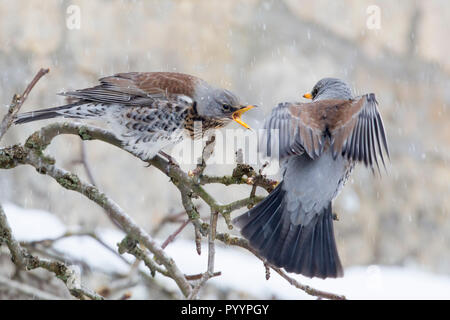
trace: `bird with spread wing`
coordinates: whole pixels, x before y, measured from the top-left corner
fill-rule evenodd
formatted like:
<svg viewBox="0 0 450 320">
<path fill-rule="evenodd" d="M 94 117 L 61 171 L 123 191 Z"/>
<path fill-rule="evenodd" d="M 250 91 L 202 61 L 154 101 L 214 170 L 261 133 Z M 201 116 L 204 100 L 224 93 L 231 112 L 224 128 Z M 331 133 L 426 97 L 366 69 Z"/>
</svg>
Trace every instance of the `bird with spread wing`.
<svg viewBox="0 0 450 320">
<path fill-rule="evenodd" d="M 254 248 L 270 263 L 287 271 L 301 274 L 305 276 L 323 278 L 344 276 L 335 241 L 333 225 L 332 200 L 336 197 L 348 179 L 356 162 L 361 162 L 372 169 L 379 168 L 379 162 L 384 163 L 383 149 L 389 158 L 387 141 L 383 122 L 377 107 L 377 101 L 374 94 L 367 94 L 357 97 L 353 97 L 349 86 L 341 80 L 333 78 L 324 78 L 314 86 L 312 92 L 303 96 L 312 99 L 312 103 L 280 103 L 265 121 L 265 132 L 261 146 L 263 153 L 270 157 L 279 157 L 283 171 L 283 180 L 265 199 L 247 212 L 233 220 L 249 243 Z"/>
</svg>

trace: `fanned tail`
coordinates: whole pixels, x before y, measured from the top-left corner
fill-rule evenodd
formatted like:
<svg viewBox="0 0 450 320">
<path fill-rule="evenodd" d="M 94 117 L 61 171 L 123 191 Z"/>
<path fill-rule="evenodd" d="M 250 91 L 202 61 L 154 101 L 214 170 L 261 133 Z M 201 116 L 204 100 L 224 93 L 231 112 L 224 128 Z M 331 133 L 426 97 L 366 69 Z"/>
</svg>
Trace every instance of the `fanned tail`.
<svg viewBox="0 0 450 320">
<path fill-rule="evenodd" d="M 329 278 L 343 277 L 343 271 L 337 250 L 334 235 L 331 203 L 321 212 L 315 215 L 307 225 L 295 225 L 291 223 L 290 215 L 283 200 L 286 193 L 282 188 L 282 182 L 274 191 L 255 207 L 232 221 L 241 229 L 241 233 L 258 252 L 270 263 L 278 267 L 283 267 L 286 271 L 301 274 L 308 277 Z"/>
</svg>

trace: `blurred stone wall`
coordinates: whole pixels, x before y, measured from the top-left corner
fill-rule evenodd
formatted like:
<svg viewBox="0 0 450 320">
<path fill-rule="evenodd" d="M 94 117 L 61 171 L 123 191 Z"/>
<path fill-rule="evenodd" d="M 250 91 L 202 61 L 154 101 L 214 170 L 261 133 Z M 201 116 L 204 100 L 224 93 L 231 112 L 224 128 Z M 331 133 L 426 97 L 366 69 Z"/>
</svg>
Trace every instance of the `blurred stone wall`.
<svg viewBox="0 0 450 320">
<path fill-rule="evenodd" d="M 381 178 L 360 166 L 336 202 L 335 209 L 341 219 L 336 224 L 339 250 L 345 267 L 355 264 L 384 264 L 411 265 L 442 273 L 450 273 L 450 175 L 449 160 L 450 44 L 447 40 L 449 31 L 450 3 L 444 0 L 420 1 L 270 1 L 266 0 L 140 1 L 47 1 L 0 1 L 0 116 L 5 113 L 14 92 L 20 92 L 40 67 L 50 67 L 51 71 L 36 87 L 23 109 L 28 111 L 63 103 L 57 92 L 93 85 L 99 77 L 125 71 L 176 71 L 190 73 L 235 91 L 244 100 L 261 106 L 260 112 L 252 111 L 248 115 L 259 119 L 280 101 L 296 101 L 322 77 L 331 76 L 343 78 L 351 84 L 356 93 L 376 92 L 390 141 L 391 161 Z M 124 152 L 99 142 L 87 142 L 86 146 L 92 169 L 99 186 L 125 209 L 142 226 L 149 229 L 167 213 L 181 211 L 180 195 L 165 176 Z M 26 207 L 38 207 L 55 213 L 69 224 L 81 224 L 93 227 L 109 223 L 102 210 L 78 194 L 64 190 L 50 178 L 37 174 L 31 167 L 0 171 L 0 201 L 9 200 Z M 80 142 L 77 137 L 57 137 L 49 150 L 59 165 L 86 177 L 82 167 L 74 162 L 80 155 Z M 20 142 L 45 123 L 41 122 L 11 128 L 1 145 Z M 235 187 L 211 186 L 210 190 L 224 203 L 241 197 L 249 191 L 247 187 Z M 80 29 L 68 29 L 67 21 L 72 15 L 66 11 L 72 4 L 80 8 Z M 372 4 L 380 9 L 380 29 L 370 29 L 367 24 L 372 13 L 367 11 Z"/>
</svg>

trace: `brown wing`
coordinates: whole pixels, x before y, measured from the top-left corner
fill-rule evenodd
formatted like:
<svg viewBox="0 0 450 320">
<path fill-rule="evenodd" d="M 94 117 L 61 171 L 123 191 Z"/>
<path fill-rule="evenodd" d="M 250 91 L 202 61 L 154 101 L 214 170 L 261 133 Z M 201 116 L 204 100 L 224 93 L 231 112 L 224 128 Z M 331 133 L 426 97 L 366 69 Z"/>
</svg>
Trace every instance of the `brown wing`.
<svg viewBox="0 0 450 320">
<path fill-rule="evenodd" d="M 329 129 L 332 139 L 333 156 L 336 157 L 341 152 L 343 156 L 356 161 L 362 162 L 373 169 L 374 163 L 379 167 L 377 158 L 380 157 L 385 167 L 385 163 L 382 151 L 383 147 L 389 159 L 390 156 L 384 126 L 381 116 L 377 107 L 378 103 L 374 94 L 367 94 L 346 103 L 342 105 L 335 114 L 335 118 L 329 122 Z"/>
<path fill-rule="evenodd" d="M 194 93 L 196 83 L 201 80 L 193 76 L 179 73 L 163 72 L 131 72 L 129 73 L 120 73 L 113 76 L 105 77 L 99 80 L 101 84 L 95 87 L 78 90 L 71 92 L 62 93 L 62 95 L 70 96 L 75 98 L 103 103 L 118 103 L 132 105 L 140 105 L 153 102 L 154 99 L 169 98 L 178 95 L 184 95 L 192 98 Z"/>
<path fill-rule="evenodd" d="M 378 164 L 377 156 L 380 156 L 384 165 L 384 161 L 381 144 L 389 157 L 387 142 L 383 123 L 377 108 L 377 104 L 374 94 L 369 94 L 350 100 L 325 100 L 308 103 L 300 103 L 294 104 L 284 103 L 275 108 L 265 125 L 268 137 L 267 154 L 271 156 L 269 144 L 273 137 L 271 130 L 279 130 L 279 156 L 282 157 L 305 152 L 313 159 L 321 155 L 328 139 L 335 158 L 340 154 L 350 159 L 363 162 L 372 167 L 374 163 Z"/>
<path fill-rule="evenodd" d="M 265 126 L 267 138 L 267 155 L 273 157 L 273 147 L 276 147 L 276 141 L 278 140 L 278 155 L 281 158 L 292 155 L 306 153 L 313 159 L 319 156 L 323 150 L 326 136 L 325 131 L 326 127 L 323 122 L 323 117 L 326 116 L 326 107 L 332 103 L 342 103 L 342 100 L 330 100 L 326 101 L 321 101 L 310 103 L 281 103 L 273 110 L 271 115 L 266 121 Z M 278 138 L 274 136 L 278 134 Z"/>
<path fill-rule="evenodd" d="M 263 142 L 262 149 L 264 149 L 268 157 L 278 157 L 283 158 L 291 155 L 304 153 L 305 151 L 313 158 L 317 156 L 313 147 L 316 140 L 316 144 L 323 145 L 322 140 L 319 143 L 317 136 L 322 134 L 315 127 L 299 123 L 299 119 L 296 115 L 296 109 L 306 108 L 305 104 L 280 103 L 272 112 L 271 116 L 266 120 L 264 128 L 266 140 L 262 140 Z"/>
</svg>

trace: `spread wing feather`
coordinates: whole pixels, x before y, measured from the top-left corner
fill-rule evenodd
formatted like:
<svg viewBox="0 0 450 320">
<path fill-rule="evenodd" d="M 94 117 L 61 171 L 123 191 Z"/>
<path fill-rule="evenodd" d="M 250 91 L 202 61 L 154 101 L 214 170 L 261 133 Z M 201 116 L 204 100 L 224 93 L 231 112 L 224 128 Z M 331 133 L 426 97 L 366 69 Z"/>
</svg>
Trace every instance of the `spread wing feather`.
<svg viewBox="0 0 450 320">
<path fill-rule="evenodd" d="M 375 164 L 379 170 L 378 157 L 385 166 L 383 151 L 389 157 L 389 153 L 386 135 L 382 119 L 377 106 L 377 102 L 374 94 L 367 94 L 350 100 L 322 100 L 309 103 L 282 103 L 277 106 L 265 123 L 266 145 L 266 155 L 271 156 L 277 155 L 281 158 L 292 155 L 305 153 L 313 159 L 319 157 L 326 148 L 331 147 L 335 159 L 339 154 L 351 160 L 361 162 L 373 169 Z M 276 145 L 277 133 L 279 137 L 278 150 L 273 150 Z"/>
</svg>

